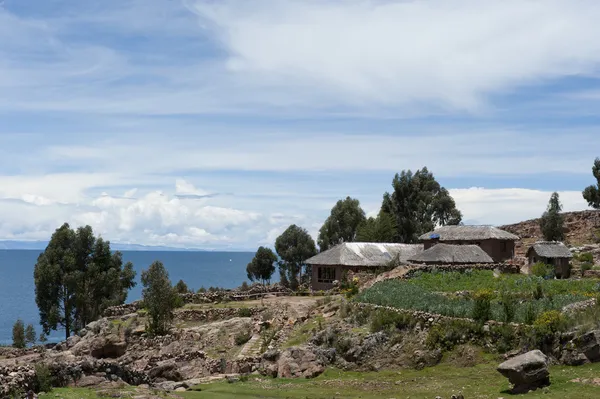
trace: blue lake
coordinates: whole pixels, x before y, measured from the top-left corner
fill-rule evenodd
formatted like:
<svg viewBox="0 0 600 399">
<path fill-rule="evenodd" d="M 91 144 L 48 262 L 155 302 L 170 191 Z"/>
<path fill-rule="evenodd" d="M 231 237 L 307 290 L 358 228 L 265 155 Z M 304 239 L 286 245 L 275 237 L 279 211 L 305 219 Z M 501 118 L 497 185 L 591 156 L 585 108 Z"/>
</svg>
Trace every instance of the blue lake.
<svg viewBox="0 0 600 399">
<path fill-rule="evenodd" d="M 169 277 L 174 285 L 179 279 L 184 280 L 189 287 L 195 289 L 202 287 L 217 286 L 227 288 L 234 288 L 239 286 L 242 282 L 247 280 L 246 267 L 255 253 L 243 252 L 201 252 L 151 251 L 122 251 L 125 263 L 131 260 L 137 273 L 136 280 L 138 284 L 129 293 L 127 302 L 140 299 L 142 287 L 140 281 L 141 271 L 146 269 L 154 260 L 161 260 L 169 272 Z M 20 318 L 26 324 L 33 324 L 36 328 L 38 335 L 41 331 L 35 297 L 33 274 L 34 268 L 37 258 L 41 251 L 37 250 L 0 250 L 0 344 L 12 344 L 12 327 L 15 321 Z M 58 341 L 64 338 L 64 331 L 50 334 L 50 341 Z"/>
</svg>

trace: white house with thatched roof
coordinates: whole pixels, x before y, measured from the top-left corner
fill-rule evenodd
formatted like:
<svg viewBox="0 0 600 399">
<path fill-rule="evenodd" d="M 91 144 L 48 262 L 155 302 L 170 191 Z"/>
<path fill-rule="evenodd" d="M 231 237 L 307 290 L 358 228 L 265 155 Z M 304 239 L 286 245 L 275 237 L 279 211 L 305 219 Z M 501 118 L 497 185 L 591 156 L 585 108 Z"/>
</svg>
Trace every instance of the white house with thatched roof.
<svg viewBox="0 0 600 399">
<path fill-rule="evenodd" d="M 417 264 L 434 265 L 454 265 L 483 264 L 494 263 L 493 259 L 480 247 L 476 245 L 453 245 L 440 243 L 408 259 L 409 262 Z"/>
<path fill-rule="evenodd" d="M 341 280 L 345 271 L 351 271 L 355 272 L 371 268 L 386 266 L 393 261 L 400 263 L 407 263 L 408 258 L 412 257 L 423 251 L 424 246 L 420 244 L 363 243 L 357 242 L 343 243 L 324 251 L 305 261 L 306 264 L 312 266 L 312 273 L 311 286 L 313 290 L 323 290 L 332 289 L 334 281 Z"/>
<path fill-rule="evenodd" d="M 502 262 L 514 258 L 515 241 L 519 240 L 518 236 L 493 226 L 458 225 L 460 226 L 443 226 L 435 230 L 422 235 L 418 239 L 424 243 L 424 249 L 426 250 L 440 243 L 455 245 L 474 245 L 478 246 L 490 256 L 494 262 Z"/>
<path fill-rule="evenodd" d="M 542 263 L 554 266 L 555 268 L 555 274 L 557 278 L 570 278 L 570 262 L 573 256 L 569 248 L 564 243 L 555 241 L 541 241 L 537 242 L 528 249 L 527 254 L 528 262 L 530 266 L 536 263 Z"/>
</svg>

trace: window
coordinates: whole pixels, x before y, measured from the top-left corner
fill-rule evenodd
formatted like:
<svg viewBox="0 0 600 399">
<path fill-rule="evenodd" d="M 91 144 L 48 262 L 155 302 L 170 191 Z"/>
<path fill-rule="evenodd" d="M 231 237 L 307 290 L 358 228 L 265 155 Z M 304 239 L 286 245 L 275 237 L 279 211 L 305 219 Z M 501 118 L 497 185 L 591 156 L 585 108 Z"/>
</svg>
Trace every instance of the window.
<svg viewBox="0 0 600 399">
<path fill-rule="evenodd" d="M 333 267 L 320 267 L 318 268 L 318 272 L 317 281 L 320 283 L 334 283 L 332 282 L 336 279 L 335 276 L 335 268 Z"/>
</svg>

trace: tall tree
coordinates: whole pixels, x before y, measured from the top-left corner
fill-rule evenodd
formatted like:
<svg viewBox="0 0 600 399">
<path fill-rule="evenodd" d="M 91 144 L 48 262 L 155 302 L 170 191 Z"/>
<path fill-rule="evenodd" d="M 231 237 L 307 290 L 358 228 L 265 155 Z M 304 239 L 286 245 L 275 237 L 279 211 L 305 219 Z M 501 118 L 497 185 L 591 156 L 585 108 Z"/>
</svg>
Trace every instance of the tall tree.
<svg viewBox="0 0 600 399">
<path fill-rule="evenodd" d="M 141 280 L 144 287 L 142 293 L 144 305 L 148 312 L 149 319 L 148 324 L 148 332 L 152 335 L 165 335 L 169 331 L 173 318 L 173 311 L 177 304 L 177 295 L 175 290 L 172 286 L 168 273 L 162 262 L 156 261 L 150 265 L 148 270 L 142 272 Z"/>
<path fill-rule="evenodd" d="M 24 324 L 22 320 L 18 319 L 14 324 L 12 329 L 13 347 L 18 348 L 25 348 L 26 346 L 25 329 Z"/>
<path fill-rule="evenodd" d="M 395 218 L 397 227 L 395 242 L 406 243 L 415 243 L 420 235 L 432 230 L 438 225 L 457 225 L 461 222 L 462 216 L 449 192 L 438 183 L 431 172 L 430 173 L 426 167 L 413 173 L 409 170 L 395 175 L 392 184 L 393 192 L 384 194 L 382 210 Z"/>
<path fill-rule="evenodd" d="M 247 266 L 247 275 L 250 281 L 261 281 L 263 285 L 269 282 L 275 270 L 275 264 L 277 261 L 277 257 L 272 250 L 261 246 L 258 249 L 253 259 Z"/>
<path fill-rule="evenodd" d="M 596 180 L 596 185 L 592 185 L 586 188 L 583 192 L 583 198 L 587 201 L 589 206 L 595 209 L 600 209 L 600 158 L 596 158 L 594 164 L 592 168 L 592 173 Z"/>
<path fill-rule="evenodd" d="M 309 234 L 307 230 L 295 225 L 291 225 L 275 240 L 275 249 L 281 260 L 279 263 L 280 271 L 287 273 L 287 278 L 292 289 L 296 289 L 302 279 L 302 269 L 306 267 L 304 262 L 309 258 L 317 254 L 315 242 Z M 307 274 L 310 270 L 306 270 Z"/>
<path fill-rule="evenodd" d="M 40 313 L 40 321 L 45 334 L 64 326 L 67 339 L 72 332 L 82 328 L 90 322 L 99 318 L 107 307 L 124 303 L 129 289 L 135 286 L 133 265 L 129 262 L 123 265 L 122 254 L 118 251 L 112 254 L 109 242 L 100 238 L 96 239 L 90 226 L 81 227 L 74 231 L 66 222 L 54 232 L 44 252 L 38 257 L 34 272 L 36 302 Z"/>
<path fill-rule="evenodd" d="M 179 294 L 186 294 L 193 291 L 190 291 L 186 283 L 185 283 L 181 278 L 175 286 L 175 291 Z"/>
<path fill-rule="evenodd" d="M 545 240 L 548 241 L 560 241 L 564 240 L 564 221 L 563 217 L 560 213 L 562 210 L 562 204 L 560 203 L 559 194 L 555 191 L 551 196 L 546 210 L 543 214 L 540 220 L 540 227 Z"/>
<path fill-rule="evenodd" d="M 364 221 L 359 227 L 357 233 L 356 240 L 363 242 L 386 243 L 394 242 L 397 232 L 397 225 L 394 217 L 386 212 L 380 211 L 376 218 L 371 217 Z"/>
<path fill-rule="evenodd" d="M 331 210 L 330 216 L 326 220 L 320 230 L 317 242 L 321 252 L 341 243 L 355 241 L 358 228 L 366 219 L 365 212 L 360 206 L 359 200 L 348 197 L 343 200 L 339 200 Z"/>
</svg>

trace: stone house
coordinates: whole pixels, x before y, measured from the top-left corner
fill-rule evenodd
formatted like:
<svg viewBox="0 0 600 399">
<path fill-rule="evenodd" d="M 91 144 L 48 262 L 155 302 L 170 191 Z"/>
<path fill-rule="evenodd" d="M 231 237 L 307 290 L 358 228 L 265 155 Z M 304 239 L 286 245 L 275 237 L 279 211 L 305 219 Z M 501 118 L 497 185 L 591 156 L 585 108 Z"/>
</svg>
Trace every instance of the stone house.
<svg viewBox="0 0 600 399">
<path fill-rule="evenodd" d="M 425 251 L 439 243 L 455 245 L 477 245 L 491 257 L 494 262 L 498 263 L 513 259 L 515 250 L 515 243 L 520 237 L 492 226 L 472 226 L 443 226 L 435 230 L 422 235 L 418 238 L 424 245 Z"/>
<path fill-rule="evenodd" d="M 327 290 L 333 288 L 334 281 L 340 281 L 346 272 L 358 272 L 379 267 L 383 267 L 388 265 L 393 261 L 400 263 L 407 263 L 408 258 L 412 257 L 423 251 L 423 244 L 362 243 L 353 242 L 351 243 L 343 243 L 324 251 L 305 261 L 305 264 L 312 266 L 311 288 L 314 290 Z"/>
<path fill-rule="evenodd" d="M 555 270 L 555 274 L 557 278 L 569 278 L 571 269 L 570 262 L 573 256 L 568 247 L 563 242 L 557 242 L 539 241 L 530 247 L 527 252 L 528 263 L 530 267 L 534 264 L 539 262 L 554 266 Z"/>
<path fill-rule="evenodd" d="M 430 265 L 456 265 L 479 264 L 489 264 L 494 263 L 493 259 L 480 247 L 476 245 L 455 245 L 439 243 L 408 259 L 410 263 Z"/>
</svg>

